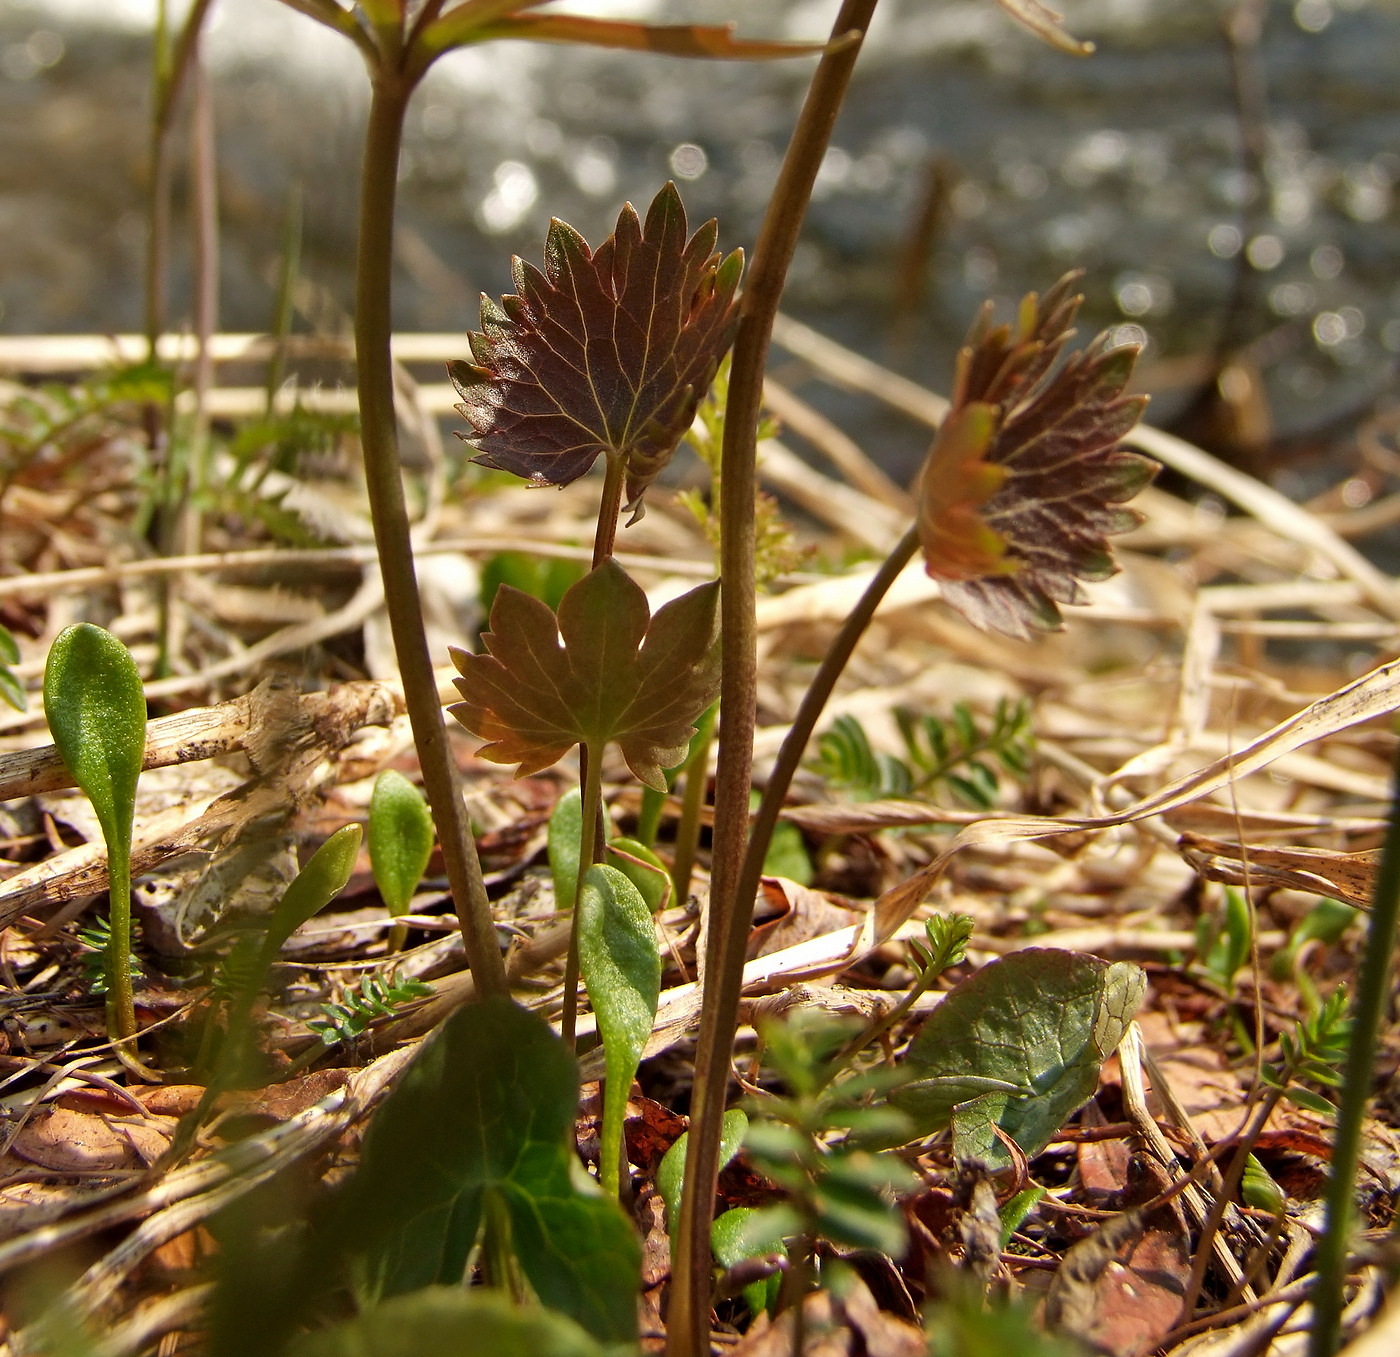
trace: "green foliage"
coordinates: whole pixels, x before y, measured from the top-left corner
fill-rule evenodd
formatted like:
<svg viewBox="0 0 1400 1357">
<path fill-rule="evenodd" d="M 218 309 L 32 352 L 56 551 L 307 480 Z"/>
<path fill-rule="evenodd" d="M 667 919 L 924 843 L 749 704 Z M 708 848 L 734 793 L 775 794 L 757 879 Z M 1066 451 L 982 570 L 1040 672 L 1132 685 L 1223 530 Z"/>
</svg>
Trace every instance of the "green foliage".
<svg viewBox="0 0 1400 1357">
<path fill-rule="evenodd" d="M 24 712 L 28 706 L 27 694 L 21 681 L 11 667 L 20 661 L 20 652 L 12 632 L 0 624 L 0 698 L 17 711 Z"/>
<path fill-rule="evenodd" d="M 216 1025 L 222 1012 L 226 1033 L 209 1087 L 201 1104 L 201 1116 L 218 1090 L 243 1077 L 253 1039 L 252 1012 L 280 950 L 297 928 L 321 911 L 344 887 L 352 874 L 362 838 L 362 828 L 352 823 L 333 833 L 316 851 L 288 886 L 259 936 L 250 932 L 236 942 L 217 972 L 213 990 L 216 1001 L 209 1014 L 201 1062 L 206 1064 L 215 1042 Z"/>
<path fill-rule="evenodd" d="M 633 773 L 646 785 L 665 790 L 664 770 L 683 759 L 698 716 L 718 693 L 717 583 L 704 584 L 662 607 L 652 618 L 642 589 L 610 558 L 565 593 L 558 615 L 520 591 L 503 587 L 497 595 L 485 640 L 489 655 L 473 655 L 454 648 L 451 655 L 462 677 L 455 682 L 464 699 L 448 709 L 474 734 L 488 742 L 479 754 L 497 763 L 519 762 L 521 776 L 547 768 L 577 743 L 599 756 L 605 743 L 615 740 Z"/>
<path fill-rule="evenodd" d="M 1037 1154 L 1096 1089 L 1101 1063 L 1111 1055 L 1145 994 L 1145 976 L 1133 963 L 1107 963 L 1085 955 L 1049 949 L 1025 949 L 987 965 L 949 992 L 914 1039 L 903 1063 L 906 1081 L 891 1094 L 891 1102 L 906 1111 L 925 1135 L 951 1126 L 956 1157 L 979 1162 L 995 1173 L 1014 1163 L 994 1127 L 1013 1139 L 1028 1157 Z"/>
<path fill-rule="evenodd" d="M 115 420 L 124 411 L 147 405 L 165 406 L 172 396 L 172 374 L 164 367 L 142 363 L 115 367 L 95 374 L 73 386 L 51 383 L 36 389 L 19 390 L 0 406 L 0 480 L 7 485 L 19 477 L 35 458 L 46 451 L 60 457 L 101 446 L 103 428 L 115 428 Z"/>
<path fill-rule="evenodd" d="M 677 501 L 691 514 L 714 550 L 719 551 L 722 485 L 721 460 L 724 431 L 724 416 L 728 395 L 729 359 L 723 361 L 688 433 L 687 439 L 710 473 L 709 495 L 695 489 L 678 492 Z M 799 547 L 775 497 L 755 486 L 753 493 L 755 524 L 755 588 L 769 589 L 777 578 L 796 569 L 809 553 Z M 776 436 L 777 426 L 770 416 L 762 417 L 756 436 L 759 441 Z"/>
<path fill-rule="evenodd" d="M 1294 979 L 1304 991 L 1305 997 L 1310 1003 L 1316 1003 L 1316 996 L 1309 981 L 1299 965 L 1301 954 L 1308 943 L 1317 942 L 1328 948 L 1340 941 L 1350 927 L 1362 917 L 1361 911 L 1334 899 L 1318 898 L 1315 905 L 1291 931 L 1286 945 L 1270 959 L 1270 975 L 1277 981 Z"/>
<path fill-rule="evenodd" d="M 912 1122 L 896 1108 L 869 1106 L 870 1097 L 888 1087 L 894 1074 L 884 1069 L 847 1073 L 842 1054 L 854 1031 L 852 1023 L 802 1011 L 788 1021 L 762 1025 L 766 1059 L 786 1091 L 749 1102 L 751 1122 L 743 1145 L 755 1168 L 788 1193 L 788 1206 L 761 1209 L 747 1223 L 735 1246 L 743 1247 L 790 1233 L 901 1256 L 907 1243 L 903 1219 L 891 1204 L 891 1194 L 913 1188 L 918 1179 L 900 1159 L 866 1147 L 901 1143 L 913 1134 Z"/>
<path fill-rule="evenodd" d="M 203 491 L 207 511 L 235 515 L 264 527 L 275 541 L 290 546 L 320 546 L 324 539 L 302 515 L 285 504 L 290 488 L 270 492 L 265 483 L 274 472 L 291 477 L 304 476 L 307 464 L 330 453 L 359 429 L 357 416 L 307 409 L 298 401 L 284 413 L 271 412 L 262 417 L 239 426 L 228 447 L 233 463 L 231 473 Z"/>
<path fill-rule="evenodd" d="M 601 1342 L 631 1341 L 635 1336 L 635 1293 L 641 1254 L 631 1226 L 613 1201 L 576 1186 L 571 1138 L 578 1096 L 577 1062 L 543 1020 L 502 999 L 468 1005 L 451 1016 L 396 1085 L 368 1128 L 359 1167 L 319 1228 L 296 1285 L 343 1275 L 348 1264 L 363 1298 L 397 1295 L 432 1283 L 457 1284 L 493 1201 L 508 1224 L 508 1243 L 526 1279 L 544 1304 L 572 1318 Z"/>
<path fill-rule="evenodd" d="M 927 984 L 952 967 L 961 964 L 975 928 L 975 920 L 970 916 L 961 914 L 931 916 L 925 923 L 926 947 L 910 939 L 907 945 L 921 979 Z"/>
<path fill-rule="evenodd" d="M 435 831 L 429 807 L 421 791 L 403 775 L 388 768 L 377 776 L 371 798 L 368 821 L 368 847 L 374 879 L 391 917 L 408 913 L 410 902 L 427 866 L 435 840 Z M 390 951 L 397 951 L 403 943 L 403 926 L 396 926 L 390 941 Z"/>
<path fill-rule="evenodd" d="M 343 1043 L 352 1043 L 362 1035 L 375 1020 L 392 1016 L 405 1005 L 416 999 L 431 995 L 434 991 L 431 985 L 411 977 L 400 977 L 396 970 L 385 976 L 373 973 L 364 974 L 358 985 L 345 989 L 339 1002 L 322 1004 L 325 1021 L 312 1021 L 308 1025 L 328 1048 Z"/>
<path fill-rule="evenodd" d="M 651 848 L 635 839 L 621 837 L 611 841 L 607 848 L 609 863 L 626 876 L 642 897 L 653 915 L 665 907 L 671 895 L 671 883 L 664 864 Z"/>
<path fill-rule="evenodd" d="M 296 1340 L 289 1357 L 423 1357 L 427 1354 L 480 1352 L 495 1357 L 619 1357 L 618 1348 L 603 1346 L 582 1327 L 561 1314 L 534 1306 L 520 1306 L 500 1292 L 433 1286 L 364 1310 L 353 1319 Z"/>
<path fill-rule="evenodd" d="M 588 572 L 584 562 L 564 558 L 539 556 L 522 550 L 495 553 L 482 564 L 480 579 L 480 597 L 483 615 L 489 616 L 497 592 L 501 586 L 508 585 L 539 600 L 557 612 L 564 593 Z"/>
<path fill-rule="evenodd" d="M 995 806 L 1003 774 L 1022 782 L 1029 774 L 1033 743 L 1030 700 L 1009 701 L 1003 697 L 985 724 L 981 724 L 968 703 L 955 702 L 948 720 L 898 707 L 894 713 L 904 745 L 904 757 L 875 752 L 861 723 L 851 715 L 838 716 L 818 741 L 818 751 L 812 767 L 832 785 L 859 800 L 932 797 L 943 791 L 970 807 L 985 810 Z"/>
<path fill-rule="evenodd" d="M 578 899 L 578 951 L 580 972 L 595 1014 L 605 1056 L 604 1114 L 600 1140 L 600 1176 L 605 1192 L 614 1197 L 619 1193 L 624 1114 L 628 1095 L 655 1018 L 660 986 L 661 964 L 651 907 L 627 875 L 612 866 L 596 865 L 588 868 Z"/>
<path fill-rule="evenodd" d="M 666 1204 L 670 1229 L 674 1233 L 679 1217 L 689 1133 L 684 1131 L 668 1149 L 657 1170 L 655 1181 L 656 1189 Z M 734 1158 L 742 1147 L 750 1123 L 747 1114 L 742 1108 L 733 1108 L 725 1112 L 722 1123 L 718 1168 L 721 1172 Z"/>
<path fill-rule="evenodd" d="M 582 839 L 582 797 L 579 788 L 571 788 L 562 795 L 556 803 L 550 817 L 547 836 L 547 851 L 557 909 L 564 910 L 571 908 L 576 898 L 579 856 Z M 605 829 L 609 820 L 604 816 Z"/>
<path fill-rule="evenodd" d="M 942 1276 L 942 1296 L 924 1312 L 924 1325 L 928 1340 L 928 1357 L 1026 1357 L 1087 1357 L 1088 1350 L 1072 1337 L 1047 1333 L 1037 1327 L 1032 1306 L 1017 1301 L 988 1303 L 982 1289 L 960 1275 L 946 1272 Z"/>
<path fill-rule="evenodd" d="M 1199 964 L 1228 992 L 1233 989 L 1234 977 L 1250 960 L 1253 938 L 1252 915 L 1243 893 L 1234 887 L 1226 887 L 1220 910 L 1215 914 L 1199 916 L 1196 925 L 1196 947 Z"/>
<path fill-rule="evenodd" d="M 43 688 L 45 714 L 58 751 L 75 782 L 88 797 L 101 827 L 108 852 L 110 908 L 106 973 L 108 1035 L 126 1039 L 136 1033 L 131 969 L 131 891 L 130 858 L 137 785 L 145 751 L 146 705 L 141 677 L 127 648 L 112 634 L 92 624 L 83 623 L 65 628 L 54 641 L 47 658 Z"/>
<path fill-rule="evenodd" d="M 765 1238 L 760 1208 L 736 1207 L 725 1211 L 714 1220 L 711 1232 L 711 1247 L 716 1260 L 726 1269 L 734 1269 L 749 1260 L 773 1256 L 784 1257 L 786 1252 L 781 1233 L 773 1233 L 771 1228 L 778 1223 L 771 1214 L 765 1219 L 770 1231 Z M 781 1291 L 782 1272 L 776 1268 L 769 1276 L 743 1286 L 741 1293 L 752 1315 L 756 1316 L 765 1311 L 774 1312 Z"/>
<path fill-rule="evenodd" d="M 586 473 L 600 453 L 626 463 L 628 499 L 635 505 L 674 452 L 733 337 L 737 316 L 735 297 L 744 261 L 740 250 L 723 259 L 714 251 L 718 227 L 710 220 L 688 239 L 686 216 L 675 186 L 668 183 L 653 200 L 644 224 L 630 204 L 623 207 L 614 234 L 595 250 L 567 223 L 552 221 L 546 244 L 544 273 L 517 258 L 512 262 L 516 294 L 497 305 L 482 297 L 482 331 L 469 335 L 474 362 L 450 362 L 449 374 L 464 400 L 457 408 L 472 428 L 465 436 L 480 452 L 477 462 L 542 483 L 564 485 Z"/>
<path fill-rule="evenodd" d="M 1338 986 L 1321 1006 L 1298 1021 L 1292 1033 L 1285 1032 L 1280 1035 L 1281 1065 L 1266 1064 L 1260 1069 L 1263 1081 L 1299 1107 L 1330 1117 L 1336 1110 L 1330 1100 L 1304 1085 L 1303 1081 L 1331 1088 L 1341 1087 L 1351 1030 L 1346 1010 L 1346 986 Z"/>
<path fill-rule="evenodd" d="M 88 926 L 78 931 L 76 937 L 80 946 L 85 988 L 92 995 L 105 995 L 107 991 L 107 959 L 111 945 L 110 937 L 111 931 L 110 919 L 106 916 L 97 916 Z M 144 976 L 143 968 L 134 954 L 128 954 L 128 967 L 133 977 Z"/>
</svg>

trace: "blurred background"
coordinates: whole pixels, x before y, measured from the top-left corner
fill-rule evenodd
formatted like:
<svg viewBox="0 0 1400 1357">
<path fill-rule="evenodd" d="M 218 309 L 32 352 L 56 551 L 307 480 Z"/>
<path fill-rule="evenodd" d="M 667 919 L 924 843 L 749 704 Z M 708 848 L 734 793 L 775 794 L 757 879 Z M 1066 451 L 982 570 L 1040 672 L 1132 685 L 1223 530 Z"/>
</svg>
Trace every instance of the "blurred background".
<svg viewBox="0 0 1400 1357">
<path fill-rule="evenodd" d="M 1387 407 L 1400 347 L 1400 237 L 1393 184 L 1400 178 L 1400 2 L 1383 0 L 1059 0 L 1071 32 L 1098 45 L 1084 60 L 1052 51 L 1019 29 L 989 0 L 884 0 L 823 170 L 784 306 L 791 315 L 935 389 L 947 390 L 954 347 L 984 297 L 1007 302 L 1075 267 L 1085 268 L 1086 325 L 1146 345 L 1142 381 L 1156 397 L 1151 416 L 1298 496 L 1333 483 L 1360 459 L 1355 432 Z M 752 243 L 812 62 L 709 63 L 502 42 L 445 57 L 416 97 L 403 164 L 395 325 L 400 330 L 463 331 L 477 324 L 478 293 L 508 291 L 510 254 L 538 260 L 549 215 L 567 219 L 596 244 L 626 199 L 644 205 L 668 176 L 679 182 L 693 221 L 718 216 L 723 248 Z M 8 334 L 140 329 L 153 0 L 0 0 L 0 330 Z M 216 0 L 205 43 L 216 127 L 220 233 L 219 327 L 237 331 L 270 327 L 290 193 L 304 200 L 297 329 L 342 332 L 348 325 L 358 149 L 368 89 L 351 45 L 271 0 Z M 559 8 L 668 22 L 719 22 L 740 11 L 742 36 L 824 37 L 837 0 L 595 0 Z M 923 436 L 896 421 L 874 425 L 833 390 L 826 405 L 894 475 L 908 476 L 923 451 Z M 179 151 L 171 323 L 187 325 L 191 309 L 186 157 Z"/>
</svg>

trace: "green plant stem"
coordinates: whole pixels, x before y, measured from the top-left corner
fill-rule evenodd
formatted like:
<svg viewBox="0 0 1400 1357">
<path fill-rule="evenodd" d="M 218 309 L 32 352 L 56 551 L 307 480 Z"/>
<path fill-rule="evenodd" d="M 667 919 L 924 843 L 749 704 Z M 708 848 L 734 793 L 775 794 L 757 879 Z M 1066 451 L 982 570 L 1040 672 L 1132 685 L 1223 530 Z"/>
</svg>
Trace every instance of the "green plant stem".
<svg viewBox="0 0 1400 1357">
<path fill-rule="evenodd" d="M 695 1068 L 695 1090 L 668 1328 L 667 1357 L 703 1357 L 708 1351 L 711 1272 L 710 1237 L 723 1115 L 753 898 L 743 899 L 738 888 L 747 835 L 757 691 L 756 542 L 753 490 L 764 370 L 772 326 L 810 195 L 877 0 L 844 0 L 832 29 L 833 44 L 821 59 L 795 127 L 755 249 L 742 300 L 731 369 L 721 463 L 721 630 L 723 638 L 722 721 L 716 779 L 715 828 L 704 994 Z"/>
<path fill-rule="evenodd" d="M 356 284 L 355 334 L 361 434 L 367 486 L 387 609 L 425 790 L 433 815 L 478 997 L 508 996 L 508 983 L 444 721 L 424 629 L 398 451 L 391 357 L 391 289 L 393 229 L 400 145 L 412 83 L 387 68 L 374 73 L 362 173 Z"/>
<path fill-rule="evenodd" d="M 688 898 L 701 825 L 701 813 L 707 788 L 709 757 L 717 715 L 717 707 L 711 706 L 699 718 L 691 749 L 683 767 L 684 785 L 681 814 L 677 827 L 671 875 L 675 901 L 681 904 Z"/>
<path fill-rule="evenodd" d="M 601 810 L 601 775 L 602 747 L 580 746 L 580 759 L 583 775 L 580 844 L 570 930 L 570 939 L 563 984 L 563 1003 L 560 1022 L 561 1037 L 566 1044 L 573 1045 L 576 1032 L 579 981 L 579 902 L 588 870 L 598 859 L 598 823 Z"/>
<path fill-rule="evenodd" d="M 591 567 L 596 568 L 613 555 L 626 477 L 626 461 L 624 457 L 607 455 L 605 459 L 605 476 L 598 515 Z"/>
<path fill-rule="evenodd" d="M 131 964 L 131 876 L 129 847 L 115 842 L 109 845 L 109 932 L 106 962 L 106 1010 L 108 1031 L 115 1039 L 133 1038 L 137 1032 Z"/>
<path fill-rule="evenodd" d="M 1314 1310 L 1308 1357 L 1332 1357 L 1338 1348 L 1345 1282 L 1355 1213 L 1353 1203 L 1363 1123 L 1372 1088 L 1379 1030 L 1390 1001 L 1390 983 L 1400 910 L 1400 751 L 1397 747 L 1390 817 L 1370 915 L 1366 943 L 1352 1009 L 1352 1023 L 1328 1178 L 1325 1229 L 1317 1245 L 1316 1264 L 1317 1282 L 1312 1295 Z"/>
</svg>

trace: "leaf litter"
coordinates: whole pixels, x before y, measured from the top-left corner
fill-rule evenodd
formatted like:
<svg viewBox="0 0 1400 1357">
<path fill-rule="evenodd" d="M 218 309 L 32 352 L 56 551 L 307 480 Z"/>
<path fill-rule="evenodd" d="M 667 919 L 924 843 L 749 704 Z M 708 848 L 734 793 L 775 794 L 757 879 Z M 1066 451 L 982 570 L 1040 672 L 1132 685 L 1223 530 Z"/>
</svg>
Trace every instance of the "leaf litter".
<svg viewBox="0 0 1400 1357">
<path fill-rule="evenodd" d="M 991 809 L 890 798 L 853 802 L 805 771 L 785 812 L 814 867 L 810 886 L 771 878 L 763 889 L 782 903 L 781 945 L 756 938 L 744 1011 L 886 1013 L 912 981 L 907 949 L 930 912 L 965 912 L 974 922 L 968 957 L 887 1036 L 924 1077 L 988 1080 L 948 1109 L 953 1139 L 932 1139 L 914 1160 L 926 1185 L 899 1201 L 913 1240 L 898 1286 L 921 1299 L 929 1265 L 968 1271 L 983 1257 L 992 1286 L 1024 1294 L 1099 1351 L 1198 1350 L 1209 1317 L 1259 1351 L 1292 1351 L 1277 1333 L 1299 1316 L 1330 1128 L 1318 1113 L 1278 1101 L 1254 1153 L 1285 1195 L 1284 1220 L 1232 1204 L 1213 1239 L 1200 1307 L 1182 1314 L 1222 1158 L 1250 1115 L 1255 1058 L 1274 1063 L 1299 1017 L 1353 972 L 1359 930 L 1313 928 L 1319 896 L 1365 907 L 1385 815 L 1397 678 L 1395 591 L 1328 520 L 1150 429 L 1128 439 L 1242 510 L 1222 520 L 1163 487 L 1139 495 L 1140 526 L 1115 520 L 1122 574 L 1049 591 L 1069 629 L 1015 643 L 985 636 L 936 602 L 941 586 L 914 565 L 886 599 L 827 715 L 858 718 L 877 756 L 902 750 L 895 710 L 992 712 L 998 699 L 1030 701 L 1036 745 L 1028 778 L 1001 780 Z M 66 1294 L 71 1312 L 122 1336 L 111 1351 L 185 1350 L 208 1319 L 204 1264 L 172 1247 L 283 1171 L 333 1176 L 358 1157 L 368 1114 L 403 1077 L 417 1037 L 460 1005 L 471 985 L 434 859 L 412 899 L 381 900 L 367 858 L 354 864 L 345 893 L 301 932 L 333 940 L 328 950 L 283 949 L 255 1018 L 265 1091 L 229 1090 L 188 1158 L 161 1157 L 201 1095 L 179 1035 L 206 1002 L 199 947 L 223 947 L 267 902 L 233 880 L 223 912 L 183 944 L 143 919 L 136 1012 L 171 1086 L 143 1088 L 104 1045 L 101 997 L 86 988 L 77 933 L 106 884 L 104 851 L 39 805 L 68 781 L 34 716 L 10 715 L 3 725 L 5 1050 L 0 1055 L 0 1266 L 10 1270 L 79 1240 L 98 1244 Z M 150 724 L 144 765 L 188 774 L 188 797 L 137 805 L 132 868 L 150 881 L 190 881 L 244 846 L 294 842 L 302 859 L 343 823 L 365 823 L 377 774 L 415 771 L 395 684 L 364 671 L 377 600 L 364 592 L 365 553 L 354 543 L 269 547 L 265 527 L 229 520 L 182 570 L 199 579 L 203 624 L 186 629 L 175 675 L 147 690 L 205 700 Z M 31 689 L 49 640 L 70 619 L 118 624 L 145 669 L 152 654 L 159 573 L 106 553 L 132 497 L 119 475 L 74 508 L 58 472 L 35 466 L 20 485 L 53 529 L 8 540 L 2 599 Z M 544 825 L 563 784 L 548 772 L 514 783 L 460 735 L 456 743 L 516 992 L 547 1017 L 555 1000 L 562 949 L 542 854 Z M 643 1151 L 645 1123 L 687 1092 L 684 1042 L 697 1014 L 694 901 L 666 901 L 656 919 L 663 973 L 624 1138 L 635 1158 L 641 1220 L 663 1145 Z M 595 491 L 579 480 L 547 499 L 509 488 L 428 500 L 421 546 L 466 562 L 507 546 L 586 556 Z M 789 576 L 759 610 L 766 654 L 758 759 L 769 757 L 823 648 L 860 587 L 857 577 Z M 936 1025 L 949 980 L 989 986 L 1023 968 L 1007 997 L 1075 978 L 1048 1066 L 967 1068 L 1002 1039 L 966 1037 L 966 1060 Z M 653 483 L 650 518 L 627 529 L 625 562 L 649 597 L 626 601 L 632 648 L 593 657 L 596 675 L 639 662 L 667 604 L 708 572 L 708 547 L 693 520 Z M 311 1023 L 389 965 L 432 991 L 368 1018 L 357 1037 L 323 1051 Z M 1384 1098 L 1363 1150 L 1363 1225 L 1379 1238 L 1400 1173 Z M 865 1343 L 899 1351 L 900 1307 L 873 1272 L 833 1304 Z M 813 374 L 792 387 L 861 384 L 856 356 L 785 323 L 776 332 Z M 623 756 L 654 783 L 691 728 L 660 715 Z M 1228 887 L 1251 897 L 1240 968 L 1212 970 L 1206 932 L 1225 927 Z M 260 634 L 245 594 L 220 593 L 251 578 L 280 597 L 318 599 L 317 609 Z M 620 763 L 607 762 L 609 817 L 630 833 L 641 804 Z M 989 1220 L 954 1169 L 959 1155 L 1000 1169 Z M 421 428 L 458 396 L 426 380 L 405 395 Z M 1028 1183 L 1044 1194 L 1007 1232 L 972 1245 Z M 821 551 L 851 540 L 839 507 L 801 529 Z M 807 504 L 841 505 L 847 482 L 809 465 Z M 359 492 L 349 458 L 324 478 L 329 497 L 353 507 Z M 905 416 L 927 422 L 941 402 L 892 385 Z M 745 1351 L 787 1351 L 782 1324 L 744 1338 Z M 1012 478 L 972 478 L 972 501 L 992 507 Z M 728 1173 L 726 1207 L 773 1189 Z M 717 264 L 680 222 L 666 229 L 708 269 Z M 1363 1270 L 1352 1303 L 1358 1321 L 1380 1294 Z M 666 1249 L 648 1233 L 648 1276 L 664 1277 Z M 697 689 L 713 680 L 700 653 L 681 658 Z M 561 1229 L 588 1228 L 561 1186 Z M 214 758 L 226 773 L 206 794 L 195 771 Z M 1015 1116 L 1017 1103 L 1045 1114 L 1032 1135 Z M 750 1027 L 735 1051 L 742 1071 L 755 1059 Z M 585 1078 L 604 1072 L 598 1047 L 581 1060 Z M 495 1172 L 465 1158 L 464 1183 Z M 602 1289 L 592 1302 L 614 1314 L 621 1300 Z M 457 599 L 458 644 L 474 626 Z M 123 444 L 98 444 L 119 472 Z M 742 1310 L 718 1315 L 731 1340 Z M 1076 1066 L 1069 1031 L 1093 1059 Z M 396 922 L 407 944 L 389 956 Z"/>
</svg>

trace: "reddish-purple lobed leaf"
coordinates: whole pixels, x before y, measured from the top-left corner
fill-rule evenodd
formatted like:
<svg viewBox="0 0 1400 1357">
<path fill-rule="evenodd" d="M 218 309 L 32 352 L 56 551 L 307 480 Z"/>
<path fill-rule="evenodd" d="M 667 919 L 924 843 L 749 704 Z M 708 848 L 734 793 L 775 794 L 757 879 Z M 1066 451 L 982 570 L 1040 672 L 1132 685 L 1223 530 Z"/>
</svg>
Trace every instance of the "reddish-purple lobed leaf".
<svg viewBox="0 0 1400 1357">
<path fill-rule="evenodd" d="M 482 330 L 469 336 L 474 362 L 450 362 L 448 371 L 464 400 L 457 408 L 472 427 L 463 437 L 481 451 L 475 462 L 547 484 L 564 485 L 584 474 L 601 453 L 626 459 L 628 498 L 634 505 L 674 452 L 733 337 L 742 252 L 723 258 L 714 251 L 718 227 L 710 220 L 687 239 L 686 215 L 675 185 L 667 183 L 651 204 L 644 225 L 630 204 L 622 209 L 615 232 L 595 250 L 569 225 L 553 220 L 547 238 L 543 272 L 517 258 L 512 262 L 516 294 L 503 297 L 500 307 L 482 296 Z"/>
<path fill-rule="evenodd" d="M 475 655 L 454 648 L 451 655 L 462 677 L 454 681 L 464 700 L 448 708 L 467 729 L 487 743 L 481 756 L 498 763 L 519 763 L 520 776 L 543 770 L 580 742 L 599 751 L 606 742 L 616 742 L 633 773 L 647 785 L 665 790 L 664 770 L 681 762 L 694 731 L 693 721 L 718 695 L 718 648 L 716 642 L 717 582 L 702 585 L 664 606 L 652 618 L 642 589 L 610 558 L 565 593 L 557 617 L 544 603 L 507 585 L 498 590 L 485 640 L 489 654 Z"/>
<path fill-rule="evenodd" d="M 931 449 L 920 482 L 920 533 L 927 573 L 941 580 L 944 599 L 975 623 L 1021 638 L 1062 624 L 1057 604 L 1081 601 L 1079 582 L 1104 579 L 1116 570 L 1106 538 L 1137 526 L 1141 515 L 1122 506 L 1152 480 L 1157 464 L 1117 446 L 1142 414 L 1146 398 L 1123 395 L 1138 352 L 1132 345 L 1108 349 L 1102 339 L 1054 368 L 1081 300 L 1072 291 L 1078 275 L 1070 274 L 1039 299 L 1033 293 L 1023 301 L 1015 326 L 992 327 L 988 308 L 978 318 L 959 357 L 952 412 Z"/>
</svg>

